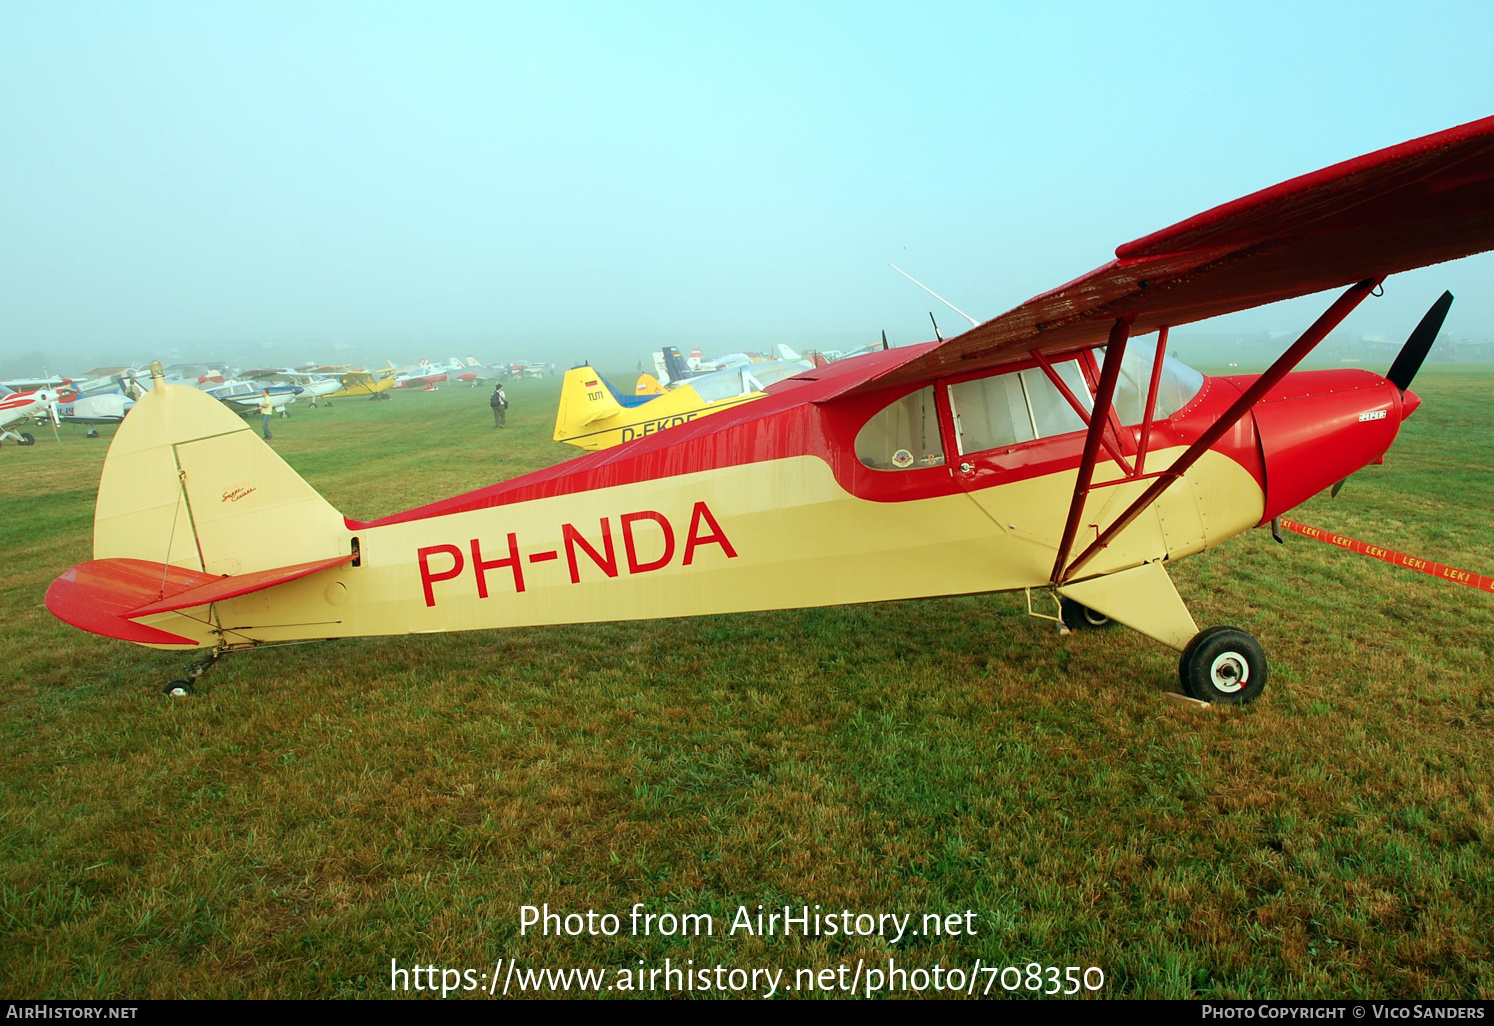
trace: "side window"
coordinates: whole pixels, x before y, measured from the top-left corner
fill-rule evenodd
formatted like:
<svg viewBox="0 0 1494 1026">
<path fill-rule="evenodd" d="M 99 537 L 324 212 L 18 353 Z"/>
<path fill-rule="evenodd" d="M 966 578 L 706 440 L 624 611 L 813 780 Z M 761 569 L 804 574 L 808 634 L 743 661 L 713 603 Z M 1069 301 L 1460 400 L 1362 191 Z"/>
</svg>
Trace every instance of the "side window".
<svg viewBox="0 0 1494 1026">
<path fill-rule="evenodd" d="M 949 387 L 956 434 L 961 454 L 1007 446 L 1036 438 L 1018 374 L 1009 373 L 957 383 Z"/>
<path fill-rule="evenodd" d="M 858 459 L 869 468 L 889 471 L 925 468 L 944 464 L 945 459 L 941 440 L 933 387 L 929 386 L 914 392 L 890 404 L 873 416 L 857 434 L 854 447 Z"/>
<path fill-rule="evenodd" d="M 1073 407 L 1054 385 L 1040 367 L 1020 372 L 1031 408 L 1038 438 L 1085 430 L 1085 424 Z M 1054 365 L 1054 371 L 1089 413 L 1092 406 L 1092 399 L 1082 372 L 1077 361 L 1070 360 Z"/>
<path fill-rule="evenodd" d="M 1084 429 L 1084 423 L 1068 401 L 1053 384 L 1040 367 L 961 382 L 948 386 L 956 433 L 961 454 L 984 451 Z M 1092 403 L 1092 397 L 1078 362 L 1071 360 L 1054 365 L 1054 370 L 1088 411 Z"/>
</svg>

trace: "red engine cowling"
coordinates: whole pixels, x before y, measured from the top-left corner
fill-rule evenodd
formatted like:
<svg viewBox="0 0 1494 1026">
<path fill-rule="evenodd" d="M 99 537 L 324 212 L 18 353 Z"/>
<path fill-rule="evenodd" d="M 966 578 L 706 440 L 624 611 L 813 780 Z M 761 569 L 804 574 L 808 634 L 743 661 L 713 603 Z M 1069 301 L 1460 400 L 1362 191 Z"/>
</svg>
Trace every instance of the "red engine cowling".
<svg viewBox="0 0 1494 1026">
<path fill-rule="evenodd" d="M 1381 376 L 1365 370 L 1326 370 L 1289 373 L 1253 410 L 1265 469 L 1266 495 L 1263 524 L 1382 457 L 1395 439 L 1402 421 L 1420 402 L 1410 391 L 1403 397 L 1397 387 Z"/>
</svg>

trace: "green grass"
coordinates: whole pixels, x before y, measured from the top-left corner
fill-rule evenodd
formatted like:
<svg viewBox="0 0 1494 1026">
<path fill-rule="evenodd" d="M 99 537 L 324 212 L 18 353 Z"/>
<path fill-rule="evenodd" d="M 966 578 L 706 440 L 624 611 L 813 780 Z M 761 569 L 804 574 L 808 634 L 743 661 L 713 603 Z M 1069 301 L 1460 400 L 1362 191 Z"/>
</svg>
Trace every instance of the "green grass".
<svg viewBox="0 0 1494 1026">
<path fill-rule="evenodd" d="M 1175 997 L 1493 996 L 1494 597 L 1292 536 L 1280 547 L 1258 530 L 1175 566 L 1175 579 L 1200 624 L 1235 623 L 1260 637 L 1272 661 L 1272 684 L 1253 707 L 1197 710 L 1174 702 L 1176 656 L 1126 629 L 1060 636 L 1007 595 L 689 619 L 335 642 L 238 653 L 211 670 L 198 697 L 168 701 L 158 691 L 184 658 L 90 636 L 51 619 L 41 598 L 52 577 L 89 556 L 93 496 L 107 442 L 70 427 L 28 449 L 0 448 L 5 589 L 0 590 L 0 994 L 37 997 L 386 995 L 389 960 L 483 970 L 501 956 L 539 967 L 677 962 L 796 969 L 895 956 L 905 966 L 1038 963 L 1103 967 L 1108 995 Z M 276 422 L 274 447 L 337 507 L 359 519 L 391 512 L 569 458 L 549 437 L 558 385 L 549 381 L 515 384 L 507 431 L 494 431 L 482 388 L 343 402 Z M 1427 370 L 1416 384 L 1425 401 L 1386 460 L 1294 514 L 1308 523 L 1486 574 L 1494 573 L 1492 374 Z M 518 937 L 518 905 L 624 913 L 637 900 L 656 912 L 715 912 L 782 903 L 876 912 L 979 912 L 976 938 L 851 939 Z"/>
</svg>

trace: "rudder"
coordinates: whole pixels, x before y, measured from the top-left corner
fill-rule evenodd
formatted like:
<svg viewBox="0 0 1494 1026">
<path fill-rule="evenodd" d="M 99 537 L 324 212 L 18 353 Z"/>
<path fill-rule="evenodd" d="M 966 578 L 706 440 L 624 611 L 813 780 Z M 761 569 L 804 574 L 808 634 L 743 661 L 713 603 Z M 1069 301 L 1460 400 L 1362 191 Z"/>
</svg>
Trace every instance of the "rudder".
<svg viewBox="0 0 1494 1026">
<path fill-rule="evenodd" d="M 596 370 L 589 366 L 568 369 L 564 377 L 553 440 L 560 441 L 585 433 L 585 429 L 594 422 L 619 414 L 623 408 Z"/>
<path fill-rule="evenodd" d="M 160 380 L 120 424 L 105 461 L 95 510 L 94 559 L 142 559 L 219 575 L 248 573 L 333 557 L 345 552 L 348 537 L 344 518 L 257 436 L 250 425 L 211 396 L 185 385 L 166 385 Z"/>
</svg>

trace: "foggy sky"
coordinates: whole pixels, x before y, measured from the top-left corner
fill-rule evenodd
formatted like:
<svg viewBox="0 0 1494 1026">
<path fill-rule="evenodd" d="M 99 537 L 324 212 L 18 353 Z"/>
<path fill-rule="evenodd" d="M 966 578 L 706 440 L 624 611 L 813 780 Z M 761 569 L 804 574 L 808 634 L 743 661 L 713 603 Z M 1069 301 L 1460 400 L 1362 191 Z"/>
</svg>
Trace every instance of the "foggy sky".
<svg viewBox="0 0 1494 1026">
<path fill-rule="evenodd" d="M 627 361 L 665 341 L 723 351 L 778 343 L 829 346 L 928 339 L 931 306 L 947 334 L 963 323 L 886 266 L 892 260 L 982 320 L 1105 262 L 1118 244 L 1296 174 L 1492 113 L 1494 9 L 1486 5 L 987 5 L 558 5 L 4 4 L 0 20 L 0 359 L 35 350 L 54 362 L 146 359 L 172 345 L 297 343 L 324 360 L 338 341 L 369 357 Z M 1344 328 L 1401 339 L 1443 287 L 1457 293 L 1446 337 L 1494 338 L 1494 259 L 1487 255 L 1394 277 Z M 1197 326 L 1213 333 L 1301 330 L 1327 303 L 1307 298 Z"/>
</svg>

